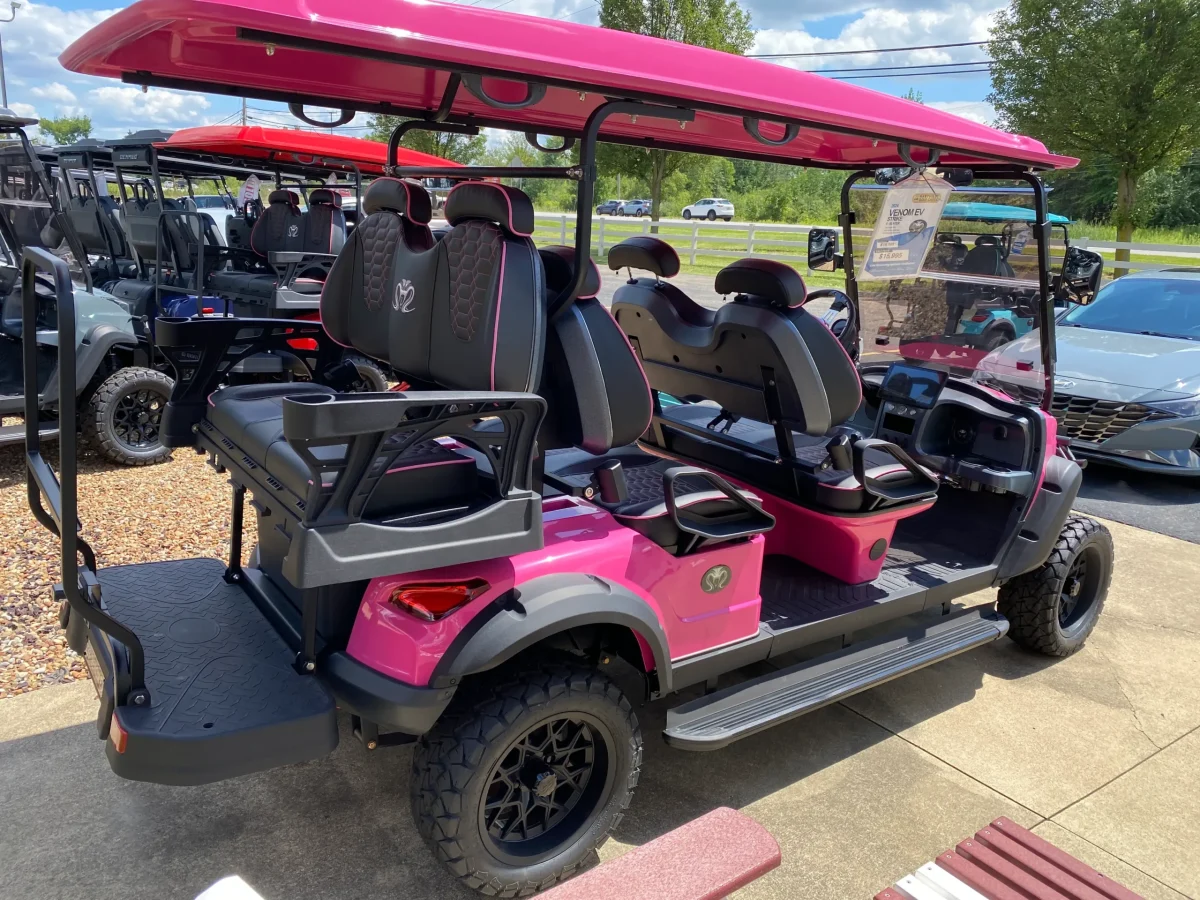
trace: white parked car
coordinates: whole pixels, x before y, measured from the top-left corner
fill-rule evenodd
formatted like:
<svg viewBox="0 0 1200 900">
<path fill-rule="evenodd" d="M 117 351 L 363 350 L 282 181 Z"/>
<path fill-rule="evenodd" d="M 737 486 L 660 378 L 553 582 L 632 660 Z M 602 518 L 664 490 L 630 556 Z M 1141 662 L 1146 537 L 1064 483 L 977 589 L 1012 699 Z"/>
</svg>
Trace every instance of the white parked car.
<svg viewBox="0 0 1200 900">
<path fill-rule="evenodd" d="M 682 212 L 683 219 L 702 218 L 710 220 L 721 218 L 727 221 L 731 221 L 735 213 L 734 205 L 730 200 L 719 198 L 706 198 L 684 208 Z"/>
</svg>

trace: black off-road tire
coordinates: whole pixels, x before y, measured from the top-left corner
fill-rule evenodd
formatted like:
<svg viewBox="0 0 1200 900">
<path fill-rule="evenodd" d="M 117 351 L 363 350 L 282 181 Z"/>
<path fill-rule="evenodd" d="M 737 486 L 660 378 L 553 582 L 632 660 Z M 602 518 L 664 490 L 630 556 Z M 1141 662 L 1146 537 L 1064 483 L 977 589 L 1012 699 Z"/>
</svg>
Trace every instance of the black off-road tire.
<svg viewBox="0 0 1200 900">
<path fill-rule="evenodd" d="M 83 441 L 101 456 L 113 462 L 128 466 L 145 466 L 164 462 L 170 458 L 170 449 L 161 444 L 161 415 L 173 389 L 173 380 L 166 374 L 153 369 L 138 367 L 128 367 L 118 370 L 103 381 L 91 396 L 81 413 Z M 131 414 L 127 404 L 146 404 L 148 421 L 142 425 L 141 437 L 148 437 L 143 443 L 135 440 L 120 421 Z M 147 439 L 152 431 L 153 439 Z"/>
<path fill-rule="evenodd" d="M 1025 649 L 1056 657 L 1066 657 L 1081 649 L 1094 627 L 1102 610 L 1111 579 L 1114 556 L 1111 535 L 1105 526 L 1087 517 L 1073 515 L 1067 519 L 1047 560 L 1036 569 L 1011 579 L 1000 588 L 997 608 L 1011 622 L 1008 636 Z"/>
<path fill-rule="evenodd" d="M 385 392 L 389 389 L 386 375 L 378 364 L 364 356 L 358 354 L 348 353 L 344 358 L 355 366 L 359 377 L 350 392 Z"/>
<path fill-rule="evenodd" d="M 414 753 L 410 793 L 413 814 L 418 831 L 437 857 L 465 886 L 485 896 L 507 898 L 526 897 L 550 887 L 597 863 L 597 849 L 622 819 L 638 781 L 642 755 L 642 736 L 632 706 L 616 684 L 600 671 L 569 664 L 549 663 L 467 683 L 433 730 L 419 740 Z M 593 739 L 603 738 L 605 765 L 594 764 L 588 786 L 598 774 L 606 779 L 588 806 L 583 805 L 588 790 L 558 825 L 548 828 L 536 852 L 509 850 L 489 832 L 483 804 L 521 742 L 555 722 L 574 716 L 586 719 Z M 595 750 L 590 758 L 598 761 L 602 755 Z"/>
</svg>

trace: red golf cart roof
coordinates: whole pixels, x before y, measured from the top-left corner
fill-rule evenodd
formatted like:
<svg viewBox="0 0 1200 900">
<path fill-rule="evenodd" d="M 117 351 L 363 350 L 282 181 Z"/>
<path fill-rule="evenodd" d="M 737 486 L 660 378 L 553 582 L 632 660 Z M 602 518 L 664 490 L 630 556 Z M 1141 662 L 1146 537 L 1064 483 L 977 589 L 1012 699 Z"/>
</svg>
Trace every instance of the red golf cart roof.
<svg viewBox="0 0 1200 900">
<path fill-rule="evenodd" d="M 139 0 L 91 29 L 64 51 L 59 60 L 70 71 L 122 79 L 130 83 L 425 117 L 437 110 L 451 73 L 482 77 L 486 93 L 510 103 L 526 96 L 525 82 L 546 87 L 545 96 L 525 108 L 500 110 L 461 88 L 446 113 L 446 121 L 491 125 L 544 134 L 579 135 L 590 112 L 607 97 L 622 97 L 697 110 L 696 120 L 681 128 L 679 122 L 614 116 L 602 125 L 601 138 L 677 149 L 846 168 L 903 165 L 897 142 L 942 149 L 942 165 L 1012 164 L 1040 169 L 1071 167 L 1077 160 L 1052 154 L 1035 139 L 1009 134 L 920 104 L 767 62 L 623 32 L 433 0 L 389 0 L 373 3 L 333 0 Z M 743 117 L 762 119 L 764 136 L 781 137 L 783 122 L 800 126 L 798 137 L 781 146 L 765 146 L 743 128 Z"/>
<path fill-rule="evenodd" d="M 330 133 L 248 125 L 244 126 L 206 126 L 182 129 L 173 133 L 168 140 L 155 145 L 162 151 L 182 151 L 255 161 L 310 164 L 325 160 L 350 162 L 355 164 L 363 174 L 381 175 L 388 155 L 386 143 Z M 456 166 L 460 164 L 437 156 L 401 147 L 399 153 L 399 165 Z"/>
</svg>

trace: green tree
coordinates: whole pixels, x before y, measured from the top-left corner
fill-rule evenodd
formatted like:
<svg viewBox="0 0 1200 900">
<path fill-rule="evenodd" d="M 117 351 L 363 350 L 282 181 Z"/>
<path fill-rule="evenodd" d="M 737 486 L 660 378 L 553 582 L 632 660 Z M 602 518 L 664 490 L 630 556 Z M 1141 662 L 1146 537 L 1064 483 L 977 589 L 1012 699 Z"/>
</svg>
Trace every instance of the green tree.
<svg viewBox="0 0 1200 900">
<path fill-rule="evenodd" d="M 66 145 L 91 136 L 92 124 L 90 117 L 86 116 L 64 116 L 57 118 L 42 118 L 39 122 L 39 127 L 42 132 L 48 134 L 54 141 L 56 145 Z"/>
<path fill-rule="evenodd" d="M 464 164 L 475 163 L 484 153 L 487 146 L 487 138 L 483 134 L 473 137 L 417 129 L 409 132 L 401 141 L 401 145 L 420 152 L 427 153 Z M 402 117 L 385 115 L 374 115 L 369 118 L 368 123 L 369 130 L 366 135 L 368 139 L 387 143 L 396 125 L 406 120 Z"/>
<path fill-rule="evenodd" d="M 906 99 L 918 103 L 924 103 L 923 96 L 923 92 L 910 87 L 904 94 L 900 95 L 902 99 Z"/>
<path fill-rule="evenodd" d="M 993 92 L 989 99 L 996 106 L 1004 127 L 1040 138 L 1058 152 L 1079 156 L 1086 163 L 1112 164 L 1115 176 L 1114 220 L 1119 242 L 1131 240 L 1136 220 L 1137 183 L 1151 169 L 1178 166 L 1200 139 L 1200 0 L 1013 0 L 1011 6 L 999 13 L 991 41 Z M 1129 260 L 1128 251 L 1117 251 L 1117 260 Z"/>
<path fill-rule="evenodd" d="M 599 18 L 602 27 L 646 35 L 743 55 L 752 45 L 754 37 L 749 13 L 734 0 L 601 0 Z M 694 155 L 651 149 L 602 144 L 599 163 L 606 172 L 618 171 L 648 184 L 652 203 L 652 221 L 657 222 L 660 217 L 664 183 L 687 167 L 696 164 Z"/>
</svg>

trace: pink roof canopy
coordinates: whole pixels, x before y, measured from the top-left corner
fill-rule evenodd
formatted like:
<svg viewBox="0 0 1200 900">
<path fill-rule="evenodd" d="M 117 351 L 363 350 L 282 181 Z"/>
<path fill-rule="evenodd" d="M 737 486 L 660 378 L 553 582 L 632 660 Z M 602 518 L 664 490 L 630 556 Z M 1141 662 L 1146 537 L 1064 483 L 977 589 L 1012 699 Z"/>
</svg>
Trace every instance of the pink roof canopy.
<svg viewBox="0 0 1200 900">
<path fill-rule="evenodd" d="M 140 0 L 91 29 L 64 51 L 59 61 L 72 71 L 121 79 L 132 84 L 172 87 L 423 117 L 437 110 L 452 74 L 465 75 L 446 119 L 544 134 L 579 135 L 589 114 L 606 98 L 636 99 L 696 110 L 693 123 L 614 115 L 603 124 L 600 138 L 678 149 L 847 168 L 903 165 L 896 143 L 941 149 L 943 165 L 1015 164 L 1038 169 L 1071 167 L 1077 161 L 1049 153 L 1039 141 L 1002 132 L 930 107 L 766 62 L 618 31 L 431 0 Z M 781 139 L 786 125 L 799 126 L 795 138 L 778 147 L 756 140 L 742 124 L 745 117 L 761 120 L 760 136 Z M 475 96 L 481 92 L 509 104 L 546 90 L 537 102 L 519 109 L 499 109 Z"/>
</svg>

